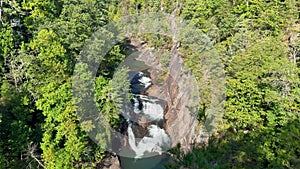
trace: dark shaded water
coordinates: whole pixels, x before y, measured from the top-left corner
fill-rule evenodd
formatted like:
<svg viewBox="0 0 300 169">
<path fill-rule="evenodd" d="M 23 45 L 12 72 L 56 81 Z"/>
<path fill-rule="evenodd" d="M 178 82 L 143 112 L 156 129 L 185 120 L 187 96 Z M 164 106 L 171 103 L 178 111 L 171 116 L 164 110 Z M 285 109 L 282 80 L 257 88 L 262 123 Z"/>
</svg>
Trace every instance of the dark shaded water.
<svg viewBox="0 0 300 169">
<path fill-rule="evenodd" d="M 120 67 L 125 66 L 129 68 L 129 70 L 136 72 L 142 71 L 151 68 L 142 61 L 136 60 L 136 59 L 140 53 L 141 52 L 137 52 L 132 54 L 131 55 L 126 57 L 124 61 L 120 64 Z M 132 78 L 131 76 L 130 79 Z"/>
<path fill-rule="evenodd" d="M 153 156 L 153 154 L 147 157 L 144 157 L 140 159 L 136 159 L 128 156 L 135 155 L 133 154 L 135 153 L 130 150 L 123 150 L 120 157 L 120 161 L 122 168 L 123 169 L 164 169 L 163 164 L 169 161 L 169 156 L 165 154 L 159 155 L 158 154 Z M 123 155 L 125 156 L 122 156 Z"/>
</svg>

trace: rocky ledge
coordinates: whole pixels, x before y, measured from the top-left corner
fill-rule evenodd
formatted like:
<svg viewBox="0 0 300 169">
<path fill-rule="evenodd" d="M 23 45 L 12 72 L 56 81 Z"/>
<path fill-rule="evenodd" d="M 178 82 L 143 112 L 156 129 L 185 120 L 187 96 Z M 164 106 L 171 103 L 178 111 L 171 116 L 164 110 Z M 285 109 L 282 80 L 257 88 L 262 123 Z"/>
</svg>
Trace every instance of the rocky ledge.
<svg viewBox="0 0 300 169">
<path fill-rule="evenodd" d="M 140 53 L 136 59 L 143 62 L 148 66 L 147 70 L 149 73 L 152 80 L 153 78 L 153 85 L 147 90 L 147 94 L 149 95 L 166 101 L 166 104 L 164 114 L 164 127 L 168 134 L 171 140 L 171 146 L 173 147 L 180 143 L 181 145 L 181 150 L 185 152 L 189 151 L 191 148 L 191 144 L 193 143 L 199 132 L 200 131 L 196 131 L 196 117 L 195 117 L 197 106 L 199 102 L 197 84 L 195 79 L 185 66 L 182 57 L 178 55 L 177 50 L 177 44 L 174 45 L 170 53 L 171 54 L 168 66 L 168 73 L 163 73 L 163 65 L 160 61 L 159 57 L 160 53 L 155 53 L 153 48 L 148 48 L 146 45 L 142 46 L 140 41 L 136 40 L 132 40 L 132 45 L 137 47 L 137 49 Z"/>
</svg>

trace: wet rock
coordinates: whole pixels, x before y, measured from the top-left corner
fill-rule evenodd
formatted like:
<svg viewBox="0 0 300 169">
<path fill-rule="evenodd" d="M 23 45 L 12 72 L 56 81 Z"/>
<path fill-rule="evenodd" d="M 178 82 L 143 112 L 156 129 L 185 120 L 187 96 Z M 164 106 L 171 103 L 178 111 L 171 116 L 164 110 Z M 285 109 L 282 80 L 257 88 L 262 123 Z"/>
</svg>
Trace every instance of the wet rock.
<svg viewBox="0 0 300 169">
<path fill-rule="evenodd" d="M 165 130 L 161 128 L 156 125 L 151 125 L 147 127 L 147 135 L 146 135 L 139 139 L 141 140 L 137 140 L 137 137 L 132 128 L 132 125 L 129 125 L 128 130 L 128 140 L 130 147 L 135 153 L 134 159 L 135 158 L 140 158 L 145 157 L 144 155 L 148 154 L 149 156 L 149 152 L 151 154 L 156 153 L 161 154 L 165 151 L 170 148 L 170 139 Z"/>
<path fill-rule="evenodd" d="M 117 156 L 111 156 L 111 157 L 105 160 L 103 169 L 121 169 L 120 162 Z"/>
<path fill-rule="evenodd" d="M 136 72 L 130 72 L 130 78 L 132 93 L 137 97 L 133 99 L 134 109 L 130 115 L 132 121 L 136 122 L 138 126 L 133 126 L 133 130 L 144 130 L 155 122 L 160 128 L 164 128 L 169 136 L 171 141 L 171 146 L 174 147 L 179 143 L 181 144 L 181 148 L 185 153 L 191 149 L 191 145 L 199 133 L 199 132 L 195 130 L 196 126 L 195 108 L 199 101 L 196 96 L 198 91 L 195 80 L 190 71 L 187 71 L 184 66 L 184 60 L 176 53 L 176 45 L 174 45 L 172 50 L 167 74 L 162 75 L 163 66 L 160 62 L 159 56 L 157 56 L 151 51 L 154 50 L 146 47 L 148 46 L 139 44 L 138 40 L 133 40 L 133 46 L 136 46 L 138 53 L 132 61 L 126 63 L 131 63 L 135 60 L 139 61 L 138 66 L 132 66 Z M 146 65 L 143 70 L 140 61 Z M 163 105 L 154 100 L 164 101 Z M 142 136 L 143 134 L 139 135 L 138 131 L 134 131 L 138 136 Z"/>
<path fill-rule="evenodd" d="M 151 78 L 145 73 L 143 72 L 139 72 L 135 75 L 134 75 L 130 82 L 131 92 L 134 94 L 140 94 L 146 91 L 152 84 Z"/>
<path fill-rule="evenodd" d="M 148 95 L 164 100 L 166 100 L 168 109 L 165 111 L 164 116 L 165 122 L 164 126 L 167 132 L 171 139 L 172 147 L 176 146 L 178 142 L 181 144 L 181 148 L 185 153 L 191 149 L 191 144 L 197 136 L 198 132 L 195 130 L 196 124 L 196 119 L 195 114 L 196 106 L 199 101 L 196 96 L 198 91 L 196 84 L 197 84 L 194 78 L 190 72 L 185 70 L 184 66 L 184 62 L 182 58 L 176 53 L 175 48 L 172 52 L 169 65 L 169 74 L 163 77 L 161 72 L 162 66 L 159 62 L 159 58 L 152 53 L 150 49 L 139 49 L 141 53 L 137 58 L 137 59 L 146 63 L 150 68 L 146 70 L 150 73 L 151 79 L 163 78 L 163 83 L 158 84 L 154 83 L 147 91 Z"/>
<path fill-rule="evenodd" d="M 133 111 L 134 111 L 135 114 L 139 114 L 144 116 L 147 120 L 156 122 L 162 120 L 163 120 L 165 110 L 164 110 L 166 106 L 166 102 L 165 101 L 152 96 L 142 95 L 135 95 L 133 99 L 132 100 L 134 107 Z"/>
<path fill-rule="evenodd" d="M 148 125 L 143 126 L 143 125 L 138 124 L 140 123 L 133 123 L 132 125 L 132 129 L 135 135 L 135 136 L 137 139 L 142 138 L 147 134 L 147 127 Z"/>
</svg>

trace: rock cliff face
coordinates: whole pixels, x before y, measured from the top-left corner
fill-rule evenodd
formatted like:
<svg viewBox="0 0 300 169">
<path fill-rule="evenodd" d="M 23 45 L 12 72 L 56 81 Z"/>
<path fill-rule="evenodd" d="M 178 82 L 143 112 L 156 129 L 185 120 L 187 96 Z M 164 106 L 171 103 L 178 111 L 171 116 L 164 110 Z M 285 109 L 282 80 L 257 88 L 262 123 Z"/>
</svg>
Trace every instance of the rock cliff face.
<svg viewBox="0 0 300 169">
<path fill-rule="evenodd" d="M 195 112 L 197 107 L 197 103 L 199 103 L 198 96 L 198 91 L 195 80 L 190 71 L 184 66 L 184 62 L 182 58 L 177 54 L 177 44 L 174 45 L 171 51 L 168 69 L 168 73 L 163 74 L 162 72 L 164 68 L 159 58 L 160 53 L 155 54 L 152 49 L 150 49 L 145 46 L 141 46 L 139 41 L 136 40 L 131 43 L 135 46 L 137 46 L 140 53 L 136 59 L 142 61 L 150 67 L 147 70 L 153 80 L 154 85 L 150 87 L 147 91 L 149 96 L 153 96 L 166 101 L 167 103 L 164 116 L 165 121 L 164 126 L 171 140 L 171 146 L 173 147 L 180 143 L 181 145 L 181 149 L 185 152 L 191 149 L 191 144 L 195 140 L 196 131 L 195 129 L 196 125 L 196 121 Z"/>
<path fill-rule="evenodd" d="M 147 45 L 142 45 L 143 43 L 135 39 L 131 39 L 130 45 L 136 48 L 134 61 L 130 56 L 125 60 L 124 65 L 128 66 L 132 63 L 142 62 L 144 64 L 135 64 L 131 65 L 131 69 L 134 72 L 144 72 L 149 74 L 147 75 L 151 80 L 151 85 L 144 90 L 140 90 L 142 85 L 138 83 L 141 81 L 149 82 L 142 77 L 137 77 L 136 83 L 134 83 L 134 74 L 130 77 L 132 77 L 131 83 L 136 85 L 131 86 L 134 90 L 136 99 L 134 100 L 133 105 L 142 102 L 146 105 L 148 100 L 143 100 L 143 95 L 147 98 L 152 98 L 151 101 L 156 100 L 154 98 L 161 100 L 160 104 L 163 110 L 163 117 L 159 117 L 160 120 L 152 120 L 158 118 L 153 116 L 150 119 L 144 118 L 148 116 L 141 116 L 138 114 L 131 115 L 132 125 L 132 130 L 135 135 L 135 137 L 140 138 L 144 137 L 147 132 L 147 127 L 152 124 L 159 126 L 165 130 L 171 142 L 171 147 L 175 147 L 179 142 L 182 151 L 186 152 L 190 150 L 192 146 L 191 145 L 199 133 L 196 129 L 196 112 L 199 101 L 198 96 L 198 90 L 196 81 L 189 70 L 184 65 L 184 61 L 177 53 L 177 48 L 178 44 L 174 44 L 169 54 L 168 58 L 161 58 L 162 54 L 161 52 L 157 52 L 152 48 L 147 47 Z M 111 165 L 115 168 L 121 168 L 120 164 L 117 163 L 118 159 L 112 159 L 116 165 Z M 128 141 L 124 140 L 123 147 L 128 147 Z M 155 115 L 155 109 L 154 111 L 148 113 L 152 115 Z M 149 114 L 144 112 L 144 115 Z M 163 64 L 161 61 L 165 60 Z M 166 59 L 168 63 L 166 64 Z"/>
</svg>

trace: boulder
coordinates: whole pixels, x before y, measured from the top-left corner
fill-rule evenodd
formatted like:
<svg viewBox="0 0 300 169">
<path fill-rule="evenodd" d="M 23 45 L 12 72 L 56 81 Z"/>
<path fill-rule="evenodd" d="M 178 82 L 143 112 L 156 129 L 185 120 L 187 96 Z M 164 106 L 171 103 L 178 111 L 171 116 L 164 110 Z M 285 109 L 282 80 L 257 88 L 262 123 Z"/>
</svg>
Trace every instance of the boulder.
<svg viewBox="0 0 300 169">
<path fill-rule="evenodd" d="M 118 157 L 116 156 L 112 156 L 109 158 L 105 160 L 107 161 L 105 161 L 103 169 L 121 169 L 120 163 Z"/>
</svg>

